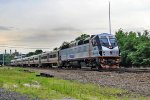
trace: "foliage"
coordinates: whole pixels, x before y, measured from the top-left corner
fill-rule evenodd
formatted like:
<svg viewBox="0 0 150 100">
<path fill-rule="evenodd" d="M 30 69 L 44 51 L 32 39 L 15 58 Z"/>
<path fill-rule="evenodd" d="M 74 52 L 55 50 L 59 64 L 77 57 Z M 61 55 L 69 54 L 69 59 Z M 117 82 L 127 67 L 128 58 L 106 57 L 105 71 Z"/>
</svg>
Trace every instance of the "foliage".
<svg viewBox="0 0 150 100">
<path fill-rule="evenodd" d="M 13 55 L 7 54 L 5 54 L 4 57 L 4 63 L 5 65 L 9 65 L 12 59 L 13 59 Z M 3 63 L 3 54 L 0 54 L 0 65 L 4 64 Z"/>
<path fill-rule="evenodd" d="M 26 57 L 30 57 L 29 56 L 41 54 L 43 51 L 41 50 L 35 50 L 35 52 L 30 52 L 26 54 Z"/>
<path fill-rule="evenodd" d="M 86 34 L 80 34 L 82 35 L 78 37 L 74 40 L 78 41 L 82 41 L 91 36 Z"/>
<path fill-rule="evenodd" d="M 31 56 L 35 54 L 34 52 L 30 52 L 26 54 L 27 57 Z"/>
<path fill-rule="evenodd" d="M 132 95 L 125 90 L 115 88 L 93 85 L 94 84 L 81 83 L 74 81 L 64 80 L 55 78 L 37 77 L 35 76 L 39 73 L 29 73 L 24 71 L 25 69 L 23 68 L 7 67 L 4 67 L 0 68 L 0 88 L 3 88 L 7 90 L 11 90 L 17 92 L 21 92 L 19 93 L 27 95 L 34 99 L 37 98 L 44 100 L 49 100 L 68 99 L 87 100 L 124 100 L 131 99 L 129 100 L 135 99 L 134 96 L 136 95 L 132 94 Z M 141 97 L 139 98 L 143 98 L 145 97 Z M 25 70 L 30 70 L 28 69 L 27 69 Z"/>
<path fill-rule="evenodd" d="M 68 48 L 70 44 L 74 42 L 75 41 L 83 42 L 86 38 L 90 37 L 90 35 L 85 34 L 81 34 L 81 36 L 77 37 L 74 41 L 68 42 L 64 41 L 60 47 L 58 48 L 63 49 Z"/>
<path fill-rule="evenodd" d="M 60 49 L 56 47 L 53 49 L 54 51 Z"/>
<path fill-rule="evenodd" d="M 119 45 L 121 52 L 121 56 L 122 60 L 121 65 L 126 66 L 150 66 L 150 36 L 149 38 L 150 33 L 146 30 L 142 33 L 131 32 L 123 32 L 123 31 L 121 28 L 117 33 L 116 31 L 116 36 L 118 40 Z"/>
<path fill-rule="evenodd" d="M 40 50 L 36 50 L 34 54 L 36 55 L 39 54 L 40 54 L 44 51 Z"/>
<path fill-rule="evenodd" d="M 65 41 L 64 41 L 60 47 L 58 48 L 63 49 L 68 48 L 70 43 Z"/>
</svg>

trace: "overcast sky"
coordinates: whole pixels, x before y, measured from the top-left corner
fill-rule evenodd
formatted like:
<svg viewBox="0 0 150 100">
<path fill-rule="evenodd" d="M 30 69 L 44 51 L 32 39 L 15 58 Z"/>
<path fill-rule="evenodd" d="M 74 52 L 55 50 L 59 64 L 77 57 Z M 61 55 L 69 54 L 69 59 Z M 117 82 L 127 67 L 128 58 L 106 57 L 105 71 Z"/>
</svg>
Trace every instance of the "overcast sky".
<svg viewBox="0 0 150 100">
<path fill-rule="evenodd" d="M 25 53 L 30 51 L 34 51 L 37 48 L 45 48 L 42 50 L 46 51 L 51 50 L 55 47 L 59 47 L 63 41 L 70 41 L 74 39 L 82 33 L 90 34 L 95 34 L 107 32 L 109 31 L 108 24 L 108 4 L 109 0 L 0 0 L 0 53 L 3 53 L 6 48 L 8 53 L 11 48 L 14 53 L 15 48 L 20 52 Z M 141 32 L 144 30 L 150 30 L 150 0 L 111 0 L 111 14 L 112 30 L 114 34 L 120 27 L 126 31 L 132 31 Z"/>
</svg>

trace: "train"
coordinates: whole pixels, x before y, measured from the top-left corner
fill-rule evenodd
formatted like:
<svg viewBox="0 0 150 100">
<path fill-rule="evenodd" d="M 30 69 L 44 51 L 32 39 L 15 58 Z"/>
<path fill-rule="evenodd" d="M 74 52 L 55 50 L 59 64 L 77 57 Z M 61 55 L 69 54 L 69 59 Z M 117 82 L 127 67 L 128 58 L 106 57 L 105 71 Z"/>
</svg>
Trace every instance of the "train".
<svg viewBox="0 0 150 100">
<path fill-rule="evenodd" d="M 116 37 L 115 36 L 115 35 L 107 33 L 102 33 L 100 34 L 92 35 L 86 39 L 82 41 L 77 41 L 70 43 L 68 47 L 62 48 L 58 50 L 50 51 L 28 57 L 27 57 L 16 59 L 11 60 L 11 65 L 14 66 L 19 66 L 38 67 L 51 67 L 56 66 L 60 68 L 64 67 L 73 68 L 82 68 L 83 66 L 92 68 L 103 69 L 110 69 L 119 68 L 120 58 L 120 52 Z"/>
</svg>

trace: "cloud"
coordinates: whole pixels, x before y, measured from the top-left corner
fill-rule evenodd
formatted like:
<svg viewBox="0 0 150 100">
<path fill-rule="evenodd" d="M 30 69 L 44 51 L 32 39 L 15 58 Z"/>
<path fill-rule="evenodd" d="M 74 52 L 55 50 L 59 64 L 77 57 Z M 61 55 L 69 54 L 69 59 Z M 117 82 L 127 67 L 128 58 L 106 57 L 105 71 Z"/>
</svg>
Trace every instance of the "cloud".
<svg viewBox="0 0 150 100">
<path fill-rule="evenodd" d="M 82 30 L 76 28 L 70 27 L 60 27 L 52 29 L 52 31 L 73 31 L 78 32 Z"/>
<path fill-rule="evenodd" d="M 0 26 L 0 31 L 9 31 L 13 29 L 13 27 L 4 26 Z"/>
<path fill-rule="evenodd" d="M 32 35 L 25 36 L 20 39 L 21 42 L 31 43 L 35 44 L 33 43 L 41 43 L 46 42 L 50 40 L 50 36 L 47 34 L 30 34 Z"/>
<path fill-rule="evenodd" d="M 60 46 L 63 41 L 70 41 L 74 39 L 82 33 L 90 34 L 96 34 L 110 31 L 109 30 L 108 25 L 108 0 L 0 0 L 0 7 L 1 5 L 0 13 L 1 11 L 0 18 L 0 33 L 1 37 L 0 40 L 1 44 L 14 45 L 21 45 L 31 47 L 45 47 L 52 48 L 58 46 Z M 112 28 L 112 32 L 114 32 L 121 28 L 125 30 L 132 30 L 139 31 L 145 29 L 150 29 L 150 24 L 149 26 L 150 18 L 150 1 L 148 0 L 111 0 L 111 14 Z M 21 51 L 25 51 L 24 49 Z"/>
</svg>

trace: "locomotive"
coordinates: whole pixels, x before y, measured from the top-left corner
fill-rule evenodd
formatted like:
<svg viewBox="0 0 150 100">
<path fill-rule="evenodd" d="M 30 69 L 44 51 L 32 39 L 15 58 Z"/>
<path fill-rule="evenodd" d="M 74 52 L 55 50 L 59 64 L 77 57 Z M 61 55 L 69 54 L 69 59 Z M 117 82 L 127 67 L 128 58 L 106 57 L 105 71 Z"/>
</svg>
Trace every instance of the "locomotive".
<svg viewBox="0 0 150 100">
<path fill-rule="evenodd" d="M 105 69 L 112 68 L 119 68 L 120 58 L 120 52 L 117 41 L 116 37 L 114 35 L 106 33 L 102 33 L 102 34 L 93 35 L 90 37 L 82 41 L 76 41 L 68 45 L 70 46 L 63 48 L 62 48 L 59 50 L 52 51 L 43 53 L 38 55 L 34 55 L 30 57 L 21 58 L 19 59 L 11 60 L 11 65 L 14 66 L 32 66 L 37 67 L 44 66 L 53 67 L 51 66 L 66 67 L 71 67 L 75 68 L 76 67 L 80 68 L 83 66 L 101 69 L 101 68 Z"/>
</svg>

